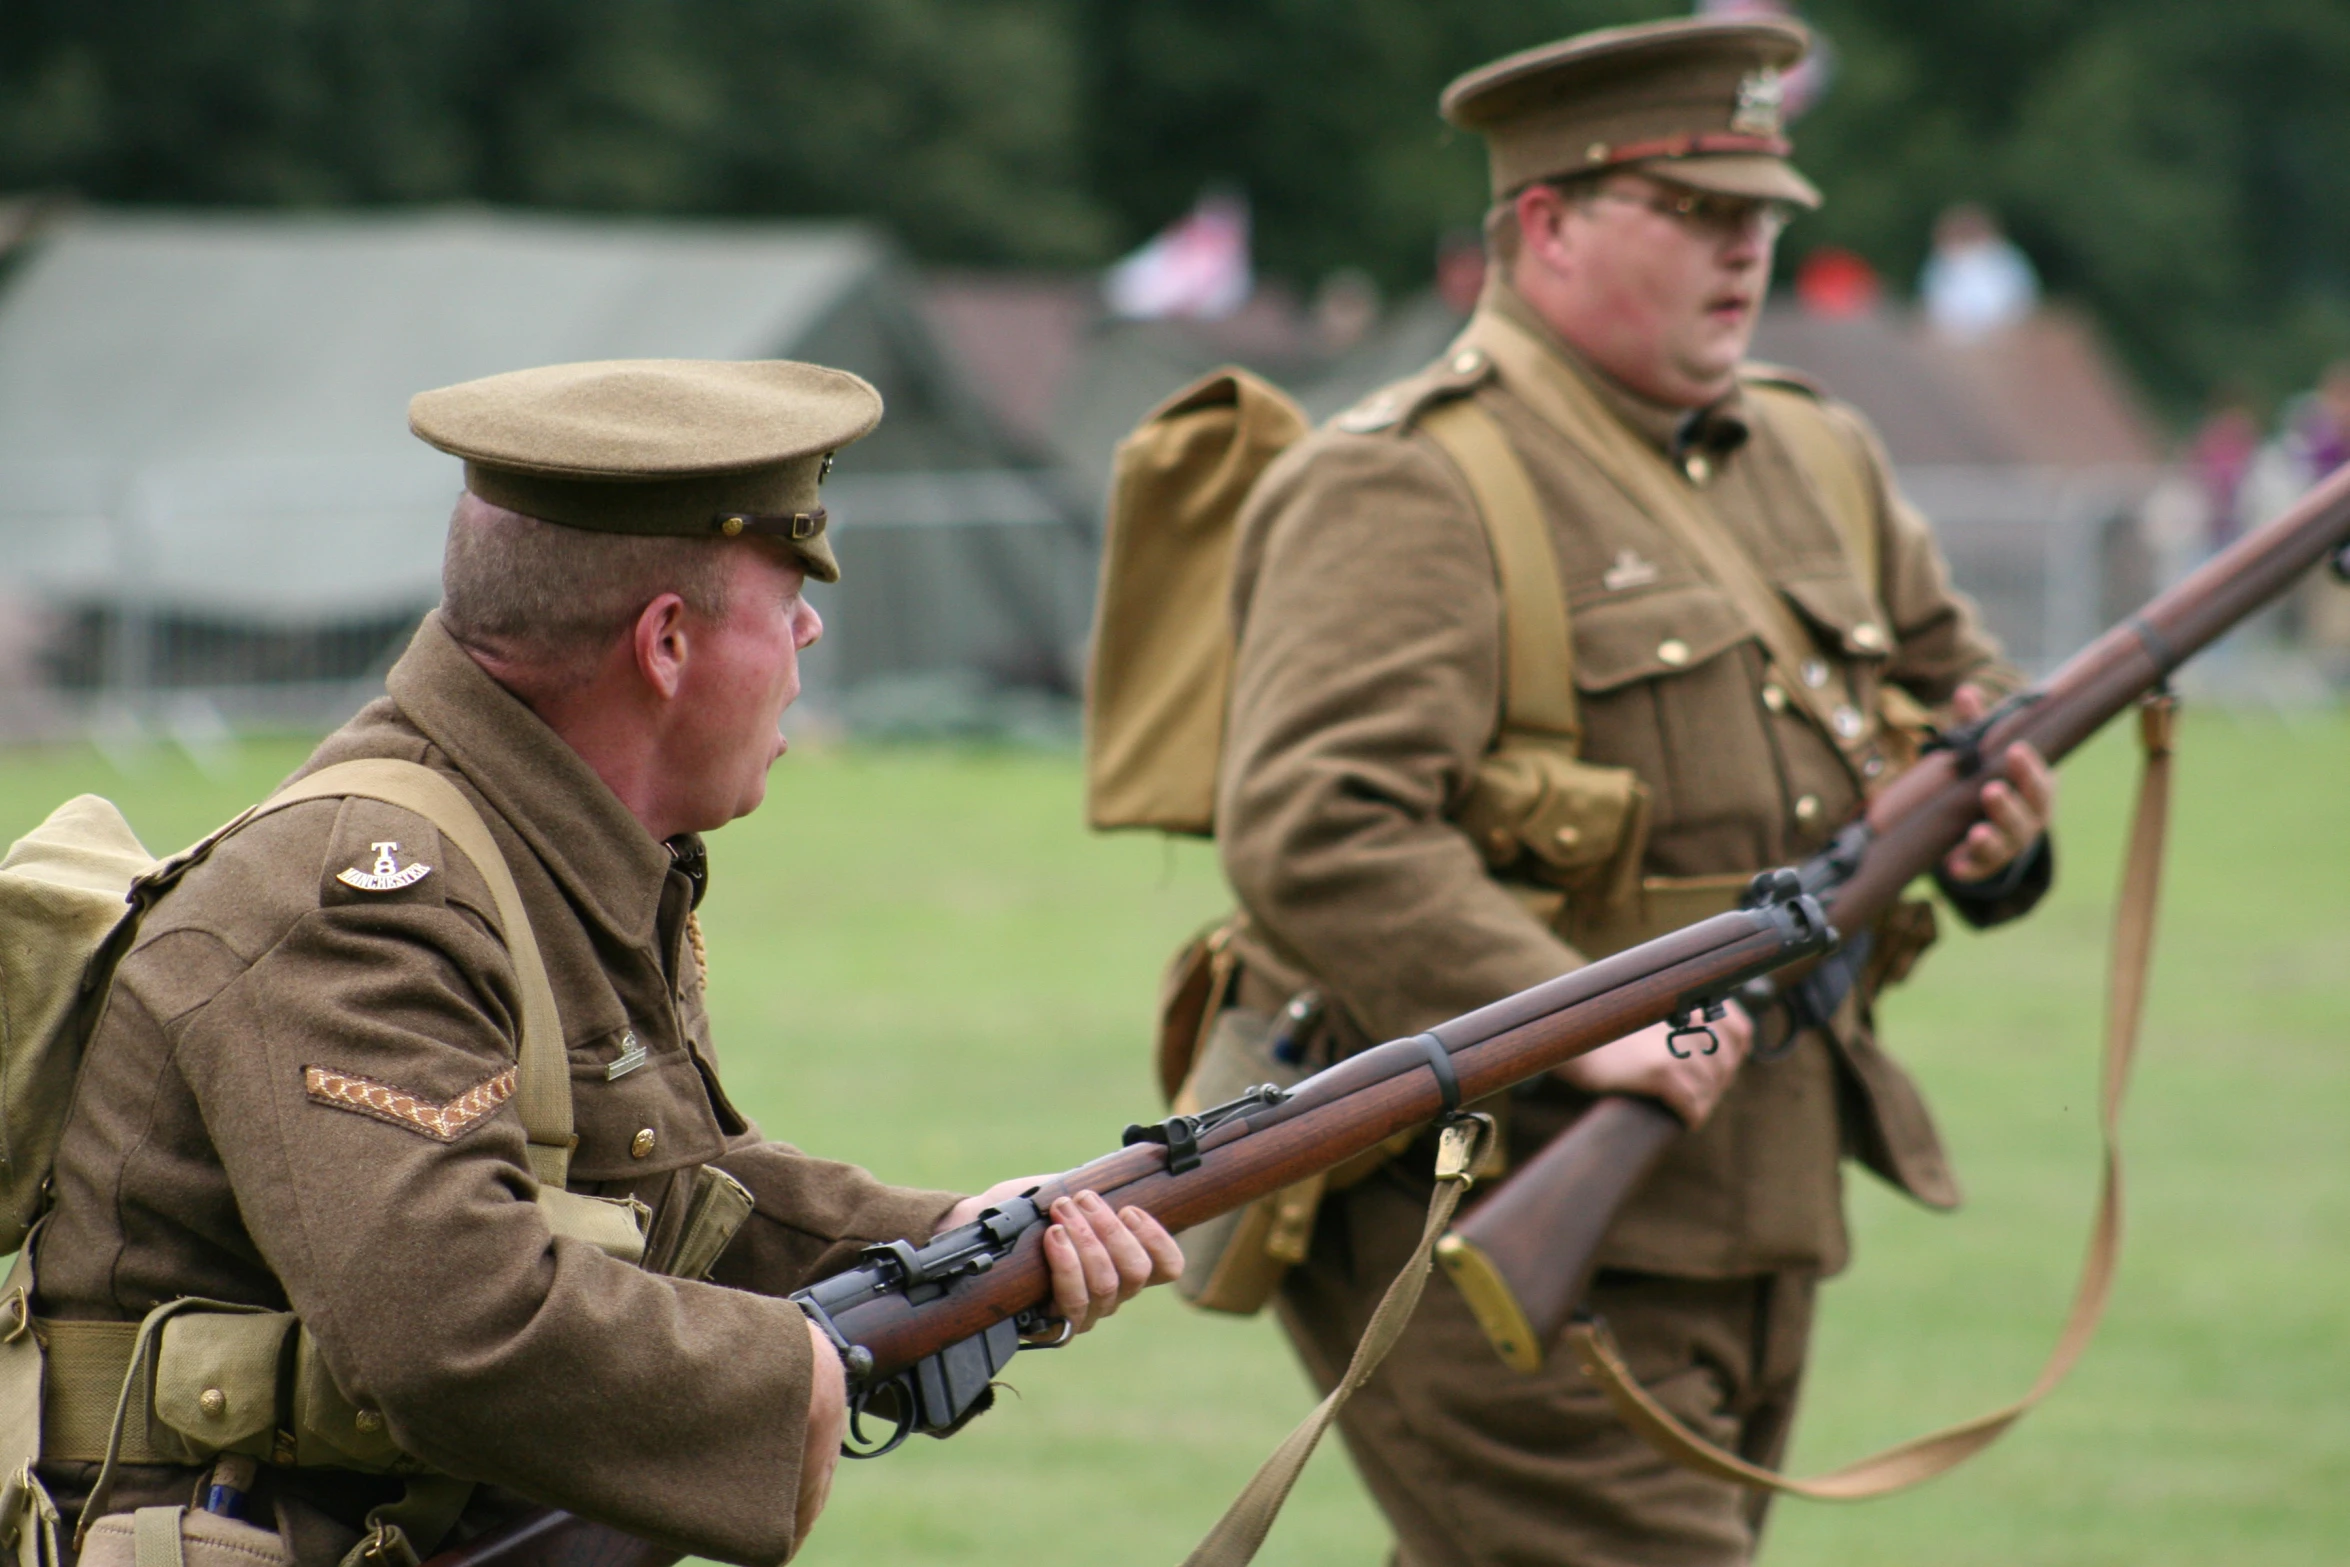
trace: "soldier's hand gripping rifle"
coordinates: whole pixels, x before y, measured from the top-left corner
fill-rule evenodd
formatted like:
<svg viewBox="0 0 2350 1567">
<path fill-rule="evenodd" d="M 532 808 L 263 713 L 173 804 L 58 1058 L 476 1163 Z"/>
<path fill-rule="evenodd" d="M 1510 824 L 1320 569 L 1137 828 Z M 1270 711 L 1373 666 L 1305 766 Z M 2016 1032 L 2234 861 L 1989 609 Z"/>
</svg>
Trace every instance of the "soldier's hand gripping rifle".
<svg viewBox="0 0 2350 1567">
<path fill-rule="evenodd" d="M 1023 1343 L 1053 1330 L 1042 1244 L 1053 1200 L 1090 1188 L 1115 1208 L 1141 1207 L 1174 1231 L 1188 1228 L 1295 1182 L 1637 1029 L 1671 1018 L 1695 1030 L 1742 986 L 1792 962 L 1826 952 L 1836 939 L 1819 904 L 1782 870 L 1757 877 L 1745 907 L 1658 938 L 1414 1036 L 1364 1051 L 1286 1090 L 1268 1085 L 1215 1109 L 1126 1129 L 1124 1148 L 1049 1181 L 922 1246 L 902 1242 L 869 1248 L 858 1265 L 792 1296 L 842 1353 L 852 1415 L 850 1457 L 878 1457 L 913 1433 L 948 1435 L 992 1402 L 992 1381 Z M 677 1554 L 565 1513 L 546 1510 L 433 1558 L 426 1567 L 659 1567 Z M 868 1433 L 867 1422 L 886 1423 L 886 1434 Z"/>
<path fill-rule="evenodd" d="M 2345 468 L 2269 525 L 2250 533 L 2085 648 L 2044 681 L 1945 737 L 1798 872 L 1803 892 L 1819 899 L 1846 940 L 1836 953 L 1803 973 L 1756 981 L 1739 1000 L 1755 1014 L 1759 1038 L 1784 1039 L 1831 1019 L 1866 967 L 1871 925 L 1917 877 L 1930 871 L 1979 818 L 1984 773 L 2017 742 L 2028 742 L 2053 764 L 2218 637 L 2287 591 L 2304 573 L 2330 556 L 2335 573 L 2350 582 L 2350 468 Z M 1588 1290 L 1595 1252 L 1622 1204 L 1685 1130 L 1677 1116 L 1652 1099 L 1616 1096 L 1602 1099 L 1514 1173 L 1447 1237 L 1438 1252 L 1504 1360 L 1521 1370 L 1535 1369 Z"/>
</svg>

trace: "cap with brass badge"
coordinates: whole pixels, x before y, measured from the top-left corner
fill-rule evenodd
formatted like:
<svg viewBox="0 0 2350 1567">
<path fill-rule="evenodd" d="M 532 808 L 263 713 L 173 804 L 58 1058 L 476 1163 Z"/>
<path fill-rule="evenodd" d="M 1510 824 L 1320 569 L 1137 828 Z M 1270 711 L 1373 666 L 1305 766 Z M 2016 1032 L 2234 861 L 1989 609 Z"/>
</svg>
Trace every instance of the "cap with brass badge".
<svg viewBox="0 0 2350 1567">
<path fill-rule="evenodd" d="M 873 430 L 882 415 L 881 397 L 867 382 L 847 372 L 790 361 L 615 360 L 523 369 L 421 393 L 410 402 L 410 427 L 421 439 L 464 460 L 466 489 L 489 503 L 544 521 L 587 531 L 657 536 L 770 538 L 792 551 L 812 577 L 831 583 L 840 577 L 818 493 L 836 452 Z"/>
<path fill-rule="evenodd" d="M 1501 59 L 1460 76 L 1441 94 L 1440 111 L 1451 124 L 1483 135 L 1488 145 L 1492 194 L 1500 200 L 1535 182 L 1624 167 L 1702 191 L 1818 207 L 1819 191 L 1787 161 L 1792 149 L 1784 132 L 1786 74 L 1809 51 L 1810 35 L 1799 25 L 1774 19 L 1678 19 L 1590 32 Z"/>
</svg>

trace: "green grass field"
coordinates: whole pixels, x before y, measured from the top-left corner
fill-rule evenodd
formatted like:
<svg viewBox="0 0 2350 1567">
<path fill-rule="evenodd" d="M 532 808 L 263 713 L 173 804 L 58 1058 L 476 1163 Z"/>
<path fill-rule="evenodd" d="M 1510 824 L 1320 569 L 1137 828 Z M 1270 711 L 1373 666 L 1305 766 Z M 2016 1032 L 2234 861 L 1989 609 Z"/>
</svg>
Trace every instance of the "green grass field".
<svg viewBox="0 0 2350 1567">
<path fill-rule="evenodd" d="M 2187 727 L 2159 974 L 2127 1138 L 2135 1162 L 2128 1256 L 2106 1332 L 2072 1382 L 2004 1444 L 1962 1473 L 1906 1497 L 1855 1507 L 1783 1504 L 1765 1557 L 1770 1564 L 2337 1563 L 2350 1557 L 2350 781 L 2350 719 L 2259 721 L 2204 715 Z M 1223 907 L 1219 876 L 1203 848 L 1082 832 L 1075 758 L 1047 753 L 841 748 L 787 758 L 767 811 L 716 836 L 707 924 L 719 1031 L 736 1096 L 772 1133 L 908 1181 L 961 1187 L 1077 1162 L 1113 1145 L 1122 1124 L 1155 1110 L 1144 1047 L 1158 968 L 1180 937 Z M 2103 946 L 2133 756 L 2111 736 L 2067 766 L 2059 892 L 2031 922 L 1990 936 L 1952 935 L 1890 1009 L 1891 1035 L 1933 1093 L 1972 1200 L 1956 1218 L 1924 1214 L 1856 1178 L 1857 1267 L 1829 1291 L 1796 1465 L 1814 1469 L 2020 1393 L 2051 1341 L 2084 1237 L 2094 1172 L 2093 1085 Z M 1177 1561 L 1309 1400 L 1269 1322 L 1201 1319 L 1159 1292 L 1065 1355 L 1023 1357 L 1011 1374 L 1019 1392 L 965 1436 L 845 1469 L 809 1564 Z M 60 797 L 85 787 L 120 799 L 153 848 L 176 846 L 265 791 L 301 748 L 254 745 L 206 770 L 165 752 L 126 769 L 86 751 L 26 754 L 0 761 L 0 826 L 17 833 Z M 1373 1563 L 1385 1534 L 1336 1450 L 1311 1469 L 1262 1559 L 1279 1563 Z"/>
</svg>

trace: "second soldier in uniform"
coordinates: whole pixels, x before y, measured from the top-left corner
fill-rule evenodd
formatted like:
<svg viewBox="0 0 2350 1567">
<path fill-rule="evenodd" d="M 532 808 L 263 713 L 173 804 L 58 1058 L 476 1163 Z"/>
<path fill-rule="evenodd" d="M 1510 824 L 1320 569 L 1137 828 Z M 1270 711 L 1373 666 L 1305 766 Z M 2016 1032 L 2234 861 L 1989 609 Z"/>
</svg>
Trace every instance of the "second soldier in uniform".
<svg viewBox="0 0 2350 1567">
<path fill-rule="evenodd" d="M 1491 280 L 1471 326 L 1445 358 L 1297 444 L 1257 485 L 1241 524 L 1234 604 L 1238 651 L 1217 814 L 1221 857 L 1242 904 L 1240 1002 L 1270 1012 L 1307 987 L 1327 1002 L 1333 1053 L 1413 1032 L 1574 968 L 1592 954 L 1727 906 L 1748 874 L 1813 853 L 1898 765 L 1923 716 L 1968 716 L 2014 682 L 1857 416 L 1785 377 L 1741 370 L 1782 220 L 1819 197 L 1789 162 L 1779 94 L 1806 36 L 1781 23 L 1675 22 L 1588 35 L 1493 64 L 1448 89 L 1446 116 L 1486 138 L 1492 169 Z M 1719 1056 L 1673 1057 L 1660 1027 L 1579 1060 L 1509 1107 L 1512 1149 L 1522 1159 L 1602 1091 L 1654 1094 L 1698 1126 L 1638 1193 L 1605 1243 L 1595 1295 L 1645 1385 L 1693 1428 L 1766 1465 L 1781 1458 L 1800 1385 L 1817 1282 L 1846 1263 L 1839 1164 L 1848 1153 L 1930 1205 L 1957 1196 L 1922 1101 L 1855 1008 L 1777 1060 L 1740 1065 L 1749 1025 L 1733 1014 Z M 1344 1416 L 1343 1432 L 1411 1567 L 1477 1563 L 1733 1564 L 1752 1555 L 1763 1514 L 1755 1495 L 1674 1467 L 1621 1425 L 1563 1355 L 1529 1378 L 1503 1368 L 1456 1293 L 1436 1285 L 1397 1350 Z M 1638 782 L 1566 840 L 1523 842 L 1480 795 L 1505 702 L 1506 637 L 1495 563 L 1468 481 L 1419 420 L 1470 398 L 1503 434 L 1544 515 L 1571 631 L 1582 767 L 1627 770 Z M 1429 1179 L 1425 1144 L 1324 1203 L 1308 1259 L 1288 1276 L 1280 1314 L 1313 1374 L 1332 1383 L 1421 1226 Z M 1983 792 L 1984 819 L 1942 868 L 1951 903 L 1977 923 L 2021 913 L 2048 883 L 2051 775 L 2024 751 Z"/>
</svg>

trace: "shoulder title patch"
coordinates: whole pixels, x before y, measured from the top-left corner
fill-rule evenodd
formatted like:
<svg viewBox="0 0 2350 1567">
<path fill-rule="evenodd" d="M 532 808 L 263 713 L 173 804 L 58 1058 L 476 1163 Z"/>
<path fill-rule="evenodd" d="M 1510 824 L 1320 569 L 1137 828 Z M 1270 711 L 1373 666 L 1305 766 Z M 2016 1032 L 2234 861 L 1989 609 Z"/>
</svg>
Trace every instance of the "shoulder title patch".
<svg viewBox="0 0 2350 1567">
<path fill-rule="evenodd" d="M 309 1097 L 318 1103 L 362 1114 L 443 1142 L 453 1142 L 486 1119 L 514 1095 L 518 1071 L 512 1064 L 443 1105 L 407 1091 L 363 1076 L 312 1065 L 304 1068 L 304 1084 Z"/>
<path fill-rule="evenodd" d="M 355 867 L 347 868 L 337 874 L 337 880 L 356 889 L 371 892 L 388 892 L 412 886 L 431 873 L 431 867 L 420 863 L 412 863 L 404 867 L 397 863 L 395 856 L 399 846 L 396 841 L 383 841 L 370 844 L 378 853 L 372 870 L 362 871 Z"/>
</svg>

